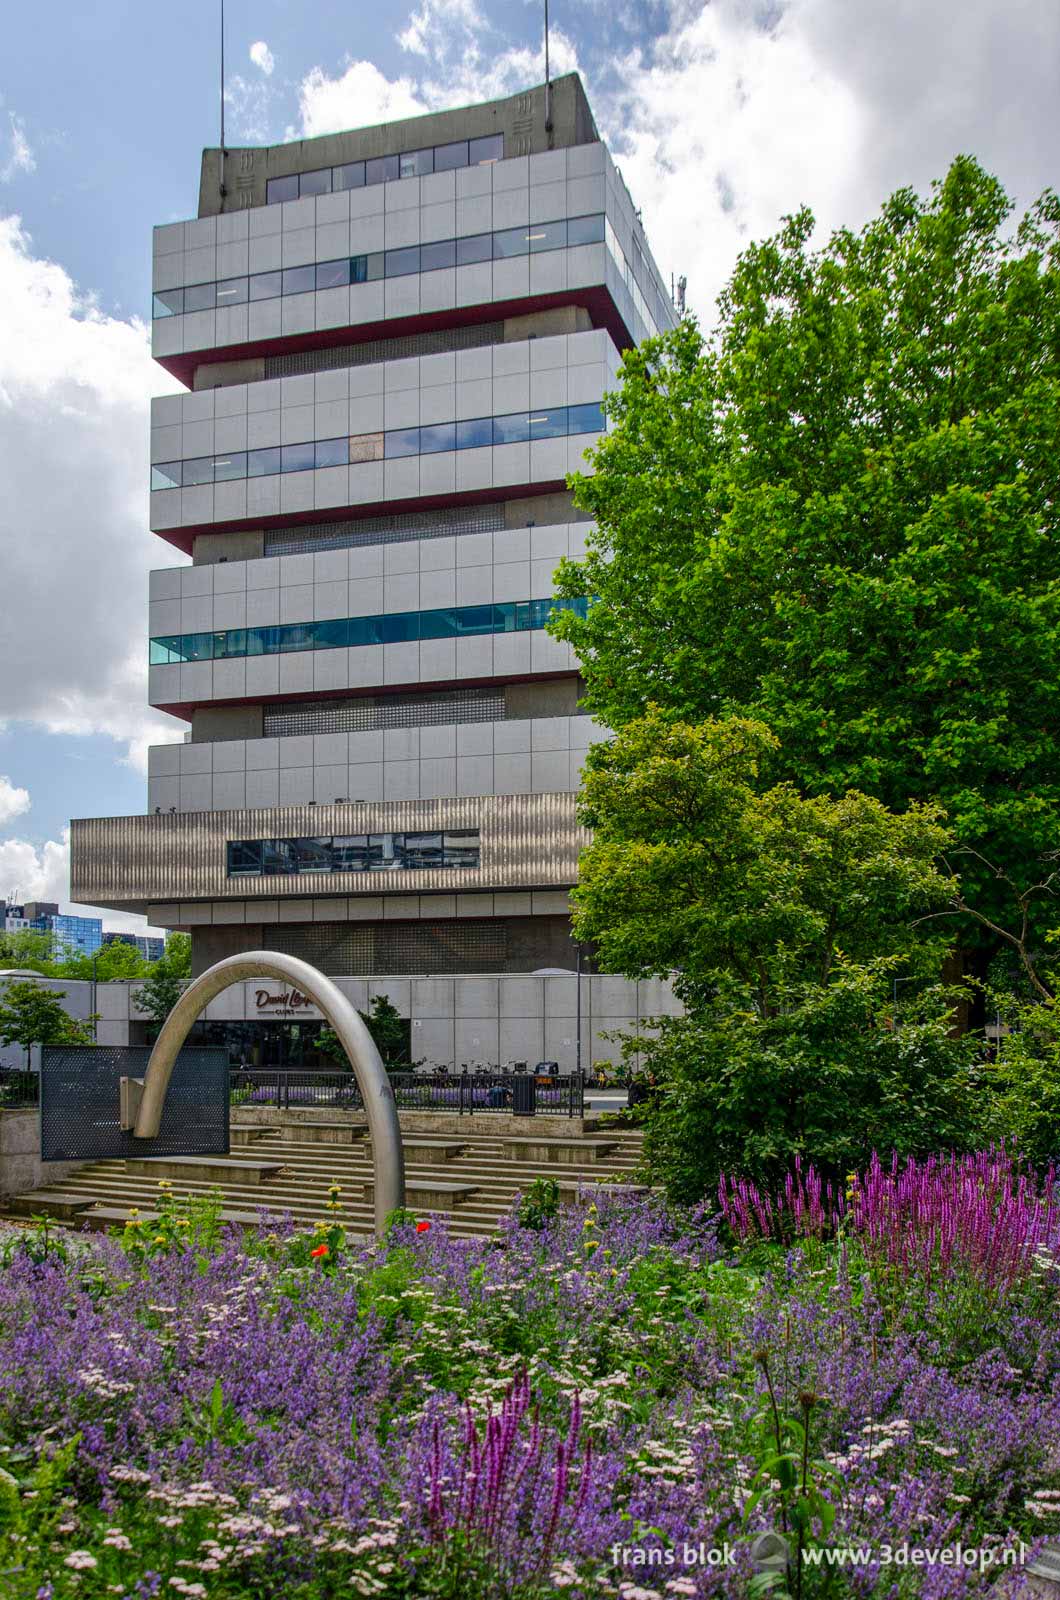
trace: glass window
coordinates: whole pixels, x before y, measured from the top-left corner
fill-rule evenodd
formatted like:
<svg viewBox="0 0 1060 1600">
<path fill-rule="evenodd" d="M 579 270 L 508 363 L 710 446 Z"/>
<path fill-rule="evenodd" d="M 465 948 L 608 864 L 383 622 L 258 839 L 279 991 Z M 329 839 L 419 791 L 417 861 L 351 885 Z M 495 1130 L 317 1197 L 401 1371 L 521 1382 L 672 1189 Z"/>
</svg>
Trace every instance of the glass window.
<svg viewBox="0 0 1060 1600">
<path fill-rule="evenodd" d="M 153 464 L 151 470 L 151 487 L 152 491 L 174 488 L 181 486 L 182 470 L 182 461 L 169 462 Z"/>
<path fill-rule="evenodd" d="M 158 292 L 153 295 L 152 314 L 156 319 L 178 314 L 182 314 L 184 306 L 184 291 L 181 287 Z"/>
<path fill-rule="evenodd" d="M 546 410 L 539 408 L 529 415 L 529 435 L 532 440 L 543 438 L 554 438 L 566 435 L 568 430 L 568 416 L 566 407 L 557 407 Z"/>
<path fill-rule="evenodd" d="M 282 470 L 281 457 L 281 451 L 279 447 L 270 447 L 249 451 L 247 457 L 247 465 L 248 477 L 256 477 L 275 474 Z"/>
<path fill-rule="evenodd" d="M 367 281 L 376 281 L 382 279 L 384 275 L 384 256 L 383 251 L 367 255 Z"/>
<path fill-rule="evenodd" d="M 277 626 L 263 626 L 246 629 L 246 652 L 248 656 L 254 656 L 280 653 L 281 645 L 281 629 Z"/>
<path fill-rule="evenodd" d="M 605 423 L 602 408 L 599 402 L 569 406 L 568 411 L 568 433 L 573 434 L 604 431 Z"/>
<path fill-rule="evenodd" d="M 249 297 L 251 301 L 273 298 L 282 295 L 282 274 L 279 270 L 251 275 L 249 282 Z"/>
<path fill-rule="evenodd" d="M 369 870 L 393 870 L 398 864 L 395 855 L 393 834 L 380 833 L 368 835 L 367 857 Z"/>
<path fill-rule="evenodd" d="M 245 276 L 221 281 L 217 285 L 217 303 L 218 307 L 245 303 L 248 298 L 248 280 Z"/>
<path fill-rule="evenodd" d="M 433 147 L 402 154 L 398 156 L 399 168 L 399 176 L 403 178 L 431 174 L 435 169 L 435 155 Z"/>
<path fill-rule="evenodd" d="M 184 487 L 212 484 L 214 480 L 213 457 L 187 460 L 183 461 L 182 482 Z"/>
<path fill-rule="evenodd" d="M 149 665 L 171 664 L 180 661 L 180 640 L 178 635 L 165 637 L 151 638 L 149 645 Z"/>
<path fill-rule="evenodd" d="M 310 265 L 284 269 L 282 275 L 282 292 L 284 296 L 311 291 L 315 288 L 315 268 Z"/>
<path fill-rule="evenodd" d="M 212 633 L 197 633 L 182 635 L 182 649 L 183 659 L 188 662 L 199 661 L 208 661 L 213 659 L 213 647 L 214 637 Z"/>
<path fill-rule="evenodd" d="M 379 637 L 383 643 L 392 643 L 415 642 L 420 638 L 420 612 L 415 612 L 386 614 L 376 619 Z"/>
<path fill-rule="evenodd" d="M 214 643 L 213 656 L 215 660 L 238 658 L 246 655 L 246 629 L 229 629 L 214 634 Z"/>
<path fill-rule="evenodd" d="M 425 272 L 454 266 L 456 261 L 456 245 L 454 239 L 426 244 L 420 247 L 421 270 Z"/>
<path fill-rule="evenodd" d="M 429 609 L 420 613 L 420 639 L 438 639 L 455 637 L 459 631 L 458 622 L 458 612 L 455 607 Z"/>
<path fill-rule="evenodd" d="M 395 180 L 399 175 L 399 161 L 397 155 L 390 155 L 365 161 L 365 185 L 372 185 Z"/>
<path fill-rule="evenodd" d="M 247 456 L 245 452 L 233 452 L 226 455 L 214 458 L 214 481 L 231 481 L 243 479 L 247 476 Z"/>
<path fill-rule="evenodd" d="M 493 444 L 498 445 L 525 442 L 530 438 L 528 413 L 518 413 L 493 418 Z"/>
<path fill-rule="evenodd" d="M 300 838 L 291 841 L 295 870 L 300 873 L 305 872 L 331 871 L 331 837 L 320 836 Z"/>
<path fill-rule="evenodd" d="M 457 265 L 465 265 L 492 259 L 492 236 L 488 234 L 479 234 L 456 239 L 456 255 Z"/>
<path fill-rule="evenodd" d="M 227 846 L 227 870 L 229 876 L 261 875 L 262 871 L 263 841 L 232 841 Z"/>
<path fill-rule="evenodd" d="M 266 186 L 266 198 L 268 204 L 280 203 L 298 198 L 299 186 L 298 174 L 289 176 L 269 179 Z"/>
<path fill-rule="evenodd" d="M 407 869 L 437 869 L 443 865 L 442 836 L 440 832 L 408 833 L 401 837 L 401 865 Z"/>
<path fill-rule="evenodd" d="M 330 167 L 300 174 L 299 179 L 299 193 L 300 197 L 312 196 L 330 193 L 332 186 L 332 176 Z"/>
<path fill-rule="evenodd" d="M 341 260 L 321 263 L 316 266 L 316 280 L 315 285 L 318 290 L 346 286 L 350 281 L 350 260 L 346 258 Z"/>
<path fill-rule="evenodd" d="M 346 617 L 315 622 L 314 627 L 316 631 L 315 648 L 320 649 L 345 648 L 349 641 L 349 623 Z"/>
<path fill-rule="evenodd" d="M 281 447 L 281 471 L 285 473 L 313 469 L 315 461 L 315 444 L 311 441 Z"/>
<path fill-rule="evenodd" d="M 294 841 L 278 839 L 261 840 L 263 867 L 263 872 L 267 875 L 287 875 L 296 871 L 292 847 Z"/>
<path fill-rule="evenodd" d="M 334 191 L 338 192 L 363 187 L 365 182 L 365 165 L 363 161 L 356 161 L 332 168 L 332 186 Z"/>
<path fill-rule="evenodd" d="M 480 837 L 478 832 L 473 830 L 445 831 L 442 838 L 444 865 L 450 867 L 478 867 L 480 862 Z"/>
<path fill-rule="evenodd" d="M 385 456 L 389 458 L 413 456 L 420 453 L 420 428 L 389 430 L 385 435 Z"/>
<path fill-rule="evenodd" d="M 276 631 L 279 637 L 279 653 L 289 653 L 313 650 L 316 646 L 316 624 L 310 622 L 281 625 Z"/>
<path fill-rule="evenodd" d="M 420 246 L 413 246 L 385 252 L 385 277 L 392 277 L 414 273 L 420 271 Z"/>
<path fill-rule="evenodd" d="M 352 465 L 380 460 L 384 458 L 384 435 L 380 432 L 356 436 L 351 436 L 349 440 L 349 460 Z"/>
<path fill-rule="evenodd" d="M 604 219 L 602 215 L 591 215 L 567 220 L 567 244 L 572 246 L 600 242 L 604 241 Z"/>
<path fill-rule="evenodd" d="M 532 223 L 526 231 L 529 248 L 532 254 L 565 247 L 567 243 L 567 225 L 565 220 Z"/>
<path fill-rule="evenodd" d="M 521 256 L 527 254 L 530 248 L 529 239 L 530 228 L 522 227 L 498 231 L 493 234 L 493 255 L 495 259 Z"/>
<path fill-rule="evenodd" d="M 468 141 L 460 141 L 434 148 L 434 171 L 439 172 L 466 167 L 468 163 Z"/>
<path fill-rule="evenodd" d="M 365 834 L 354 836 L 335 836 L 332 843 L 332 870 L 338 872 L 366 870 L 367 864 L 368 839 Z"/>
<path fill-rule="evenodd" d="M 493 608 L 493 631 L 509 633 L 529 626 L 529 622 L 521 620 L 521 612 L 523 608 L 523 603 L 510 601 L 496 604 Z"/>
<path fill-rule="evenodd" d="M 473 166 L 503 160 L 503 135 L 496 134 L 469 141 L 469 164 Z"/>
<path fill-rule="evenodd" d="M 335 439 L 318 441 L 315 444 L 314 464 L 317 469 L 348 465 L 349 456 L 349 447 L 347 437 Z"/>
<path fill-rule="evenodd" d="M 491 445 L 493 441 L 493 427 L 491 417 L 459 421 L 456 425 L 456 449 L 476 448 Z"/>
<path fill-rule="evenodd" d="M 421 427 L 420 431 L 420 453 L 424 454 L 455 450 L 456 446 L 456 423 L 444 423 Z"/>
<path fill-rule="evenodd" d="M 362 255 L 350 259 L 350 281 L 355 284 L 368 281 L 368 255 Z"/>
<path fill-rule="evenodd" d="M 185 313 L 214 309 L 216 302 L 215 284 L 211 282 L 187 286 L 185 290 L 184 307 Z"/>
<path fill-rule="evenodd" d="M 466 606 L 455 609 L 455 615 L 458 635 L 463 636 L 487 634 L 494 631 L 494 607 L 490 605 Z"/>
</svg>

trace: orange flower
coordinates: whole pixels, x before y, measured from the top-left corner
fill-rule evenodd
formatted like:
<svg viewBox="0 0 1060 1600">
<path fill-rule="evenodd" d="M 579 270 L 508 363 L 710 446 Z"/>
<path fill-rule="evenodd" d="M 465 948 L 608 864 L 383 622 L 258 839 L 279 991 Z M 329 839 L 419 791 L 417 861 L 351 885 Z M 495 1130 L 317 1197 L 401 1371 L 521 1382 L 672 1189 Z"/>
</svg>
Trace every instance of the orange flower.
<svg viewBox="0 0 1060 1600">
<path fill-rule="evenodd" d="M 311 1257 L 316 1258 L 328 1256 L 330 1252 L 328 1244 L 322 1244 L 311 1251 Z"/>
<path fill-rule="evenodd" d="M 430 1230 L 431 1223 L 425 1220 L 417 1223 L 416 1227 L 416 1231 L 419 1235 Z"/>
</svg>

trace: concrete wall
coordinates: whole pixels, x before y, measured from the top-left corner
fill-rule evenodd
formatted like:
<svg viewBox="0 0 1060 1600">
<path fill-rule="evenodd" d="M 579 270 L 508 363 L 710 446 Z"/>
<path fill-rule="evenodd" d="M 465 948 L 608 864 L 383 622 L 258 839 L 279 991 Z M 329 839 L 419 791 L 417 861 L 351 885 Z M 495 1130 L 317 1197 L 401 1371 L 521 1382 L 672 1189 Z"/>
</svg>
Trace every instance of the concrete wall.
<svg viewBox="0 0 1060 1600">
<path fill-rule="evenodd" d="M 43 1162 L 40 1158 L 39 1114 L 36 1109 L 21 1110 L 0 1110 L 0 1196 L 9 1196 L 47 1185 L 56 1185 L 85 1164 L 80 1162 Z"/>
</svg>

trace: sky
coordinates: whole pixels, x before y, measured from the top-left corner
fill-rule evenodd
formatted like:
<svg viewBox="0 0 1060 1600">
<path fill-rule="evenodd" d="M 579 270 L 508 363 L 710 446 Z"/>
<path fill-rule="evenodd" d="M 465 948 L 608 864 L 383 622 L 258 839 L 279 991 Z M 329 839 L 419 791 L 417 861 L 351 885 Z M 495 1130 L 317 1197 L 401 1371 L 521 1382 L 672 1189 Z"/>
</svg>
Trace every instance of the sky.
<svg viewBox="0 0 1060 1600">
<path fill-rule="evenodd" d="M 46 27 L 33 7 L 13 7 L 5 18 L 0 96 L 0 896 L 68 901 L 68 818 L 145 810 L 147 746 L 180 739 L 185 726 L 146 707 L 146 574 L 177 556 L 147 532 L 148 399 L 175 386 L 148 358 L 151 225 L 195 215 L 201 147 L 219 141 L 219 0 L 181 0 L 180 5 L 60 0 Z M 1060 4 L 1048 0 L 663 0 L 551 0 L 552 72 L 581 71 L 597 119 L 639 208 L 664 277 L 686 275 L 689 305 L 706 327 L 740 249 L 806 203 L 822 231 L 862 224 L 898 186 L 926 189 L 960 151 L 978 156 L 1023 207 L 1060 179 Z M 435 0 L 374 6 L 323 0 L 226 0 L 226 131 L 229 144 L 278 142 L 509 94 L 543 79 L 542 0 Z M 108 927 L 143 927 L 142 919 L 105 913 Z"/>
</svg>

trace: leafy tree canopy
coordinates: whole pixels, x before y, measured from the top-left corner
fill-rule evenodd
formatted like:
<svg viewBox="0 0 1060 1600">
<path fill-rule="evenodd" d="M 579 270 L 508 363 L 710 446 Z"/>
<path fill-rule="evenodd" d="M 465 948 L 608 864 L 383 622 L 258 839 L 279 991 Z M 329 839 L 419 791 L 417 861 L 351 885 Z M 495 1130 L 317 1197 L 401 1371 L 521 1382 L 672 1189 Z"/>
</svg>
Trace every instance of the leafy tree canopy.
<svg viewBox="0 0 1060 1600">
<path fill-rule="evenodd" d="M 1038 880 L 1037 859 L 1055 847 L 1060 775 L 1060 564 L 1055 448 L 1060 434 L 1060 202 L 1050 193 L 1008 234 L 1011 203 L 998 182 L 963 156 L 926 199 L 899 190 L 859 234 L 841 229 L 819 250 L 810 249 L 813 217 L 801 210 L 774 237 L 745 251 L 720 302 L 717 332 L 706 342 L 692 321 L 626 355 L 619 391 L 607 401 L 612 430 L 594 451 L 594 475 L 577 480 L 577 501 L 596 521 L 585 560 L 563 564 L 560 592 L 597 597 L 586 620 L 559 613 L 552 629 L 575 644 L 584 665 L 590 709 L 615 729 L 642 715 L 648 702 L 691 723 L 728 715 L 764 720 L 781 742 L 770 769 L 809 796 L 860 790 L 899 812 L 913 799 L 941 802 L 958 841 L 1023 883 Z M 968 858 L 962 878 L 983 909 L 1007 915 L 1009 894 L 984 866 Z"/>
<path fill-rule="evenodd" d="M 145 968 L 146 976 L 144 982 L 136 992 L 138 1008 L 156 1023 L 162 1024 L 182 993 L 191 975 L 190 936 L 181 934 L 172 934 L 167 941 L 163 956 Z"/>
<path fill-rule="evenodd" d="M 93 1043 L 93 1033 L 89 1025 L 68 1016 L 64 1008 L 62 992 L 44 987 L 32 981 L 10 981 L 0 992 L 0 1044 L 19 1045 L 25 1049 L 27 1066 L 29 1065 L 31 1048 L 34 1044 Z"/>
</svg>

